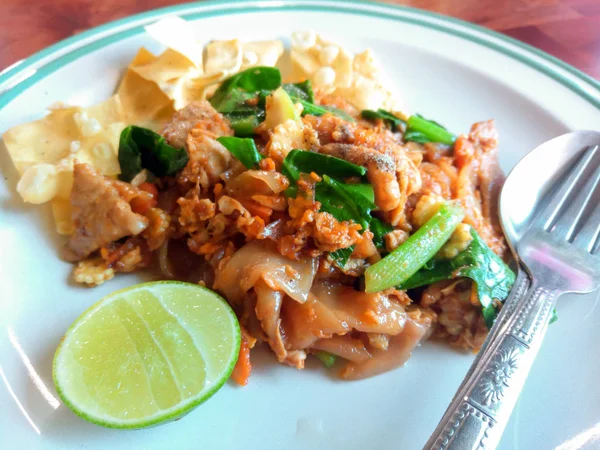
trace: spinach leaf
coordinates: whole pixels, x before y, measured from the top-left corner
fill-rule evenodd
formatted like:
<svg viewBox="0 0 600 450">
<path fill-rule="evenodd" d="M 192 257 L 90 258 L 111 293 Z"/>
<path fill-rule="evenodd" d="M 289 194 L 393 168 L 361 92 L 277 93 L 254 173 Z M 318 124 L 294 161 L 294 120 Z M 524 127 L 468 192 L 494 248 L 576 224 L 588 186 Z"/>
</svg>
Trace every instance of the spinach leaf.
<svg viewBox="0 0 600 450">
<path fill-rule="evenodd" d="M 326 105 L 317 105 L 309 102 L 300 98 L 294 98 L 293 100 L 298 103 L 301 103 L 303 107 L 302 116 L 309 115 L 317 116 L 321 116 L 329 113 L 341 118 L 347 121 L 351 122 L 355 122 L 354 118 L 348 114 L 346 112 L 334 107 Z"/>
<path fill-rule="evenodd" d="M 375 209 L 373 187 L 369 184 L 343 184 L 332 177 L 342 179 L 350 177 L 362 177 L 367 173 L 365 168 L 332 156 L 295 149 L 288 153 L 282 164 L 282 172 L 290 181 L 291 185 L 286 191 L 286 196 L 293 197 L 297 195 L 297 182 L 300 178 L 301 173 L 309 173 L 314 172 L 323 177 L 315 186 L 315 200 L 321 203 L 321 211 L 330 213 L 337 221 L 352 221 L 361 225 L 363 232 L 369 228 L 369 223 L 374 219 L 370 216 L 370 212 Z M 331 252 L 330 254 L 338 266 L 343 268 L 347 262 L 354 248 L 352 247 Z"/>
<path fill-rule="evenodd" d="M 502 302 L 506 299 L 515 280 L 515 275 L 507 265 L 488 247 L 475 230 L 471 229 L 472 241 L 468 247 L 451 260 L 431 260 L 427 266 L 421 269 L 399 287 L 401 289 L 410 289 L 430 284 L 438 281 L 462 277 L 468 277 L 475 282 L 485 321 L 491 329 L 497 313 L 492 301 L 496 299 Z"/>
<path fill-rule="evenodd" d="M 430 142 L 432 142 L 431 139 L 422 133 L 411 129 L 407 129 L 404 134 L 403 138 L 405 142 L 409 142 L 410 141 L 422 144 Z"/>
<path fill-rule="evenodd" d="M 289 84 L 284 84 L 283 88 L 293 100 L 301 99 L 306 101 L 310 103 L 314 103 L 314 94 L 310 80 L 305 81 L 300 83 Z"/>
<path fill-rule="evenodd" d="M 236 74 L 224 81 L 216 91 L 209 101 L 214 108 L 221 112 L 229 112 L 233 111 L 233 104 L 244 102 L 255 96 L 258 91 L 265 90 L 273 90 L 277 88 L 281 85 L 281 74 L 278 68 L 258 66 L 250 68 Z"/>
<path fill-rule="evenodd" d="M 345 189 L 345 186 L 327 175 L 323 175 L 323 181 L 316 186 L 315 199 L 322 203 L 322 210 L 330 213 L 339 221 L 353 221 L 361 225 L 363 231 L 368 229 L 370 218 L 370 211 L 377 207 L 366 198 L 360 195 L 354 195 Z"/>
<path fill-rule="evenodd" d="M 369 212 L 376 207 L 369 199 L 353 191 L 347 191 L 347 186 L 331 178 L 327 175 L 323 175 L 323 181 L 317 183 L 315 191 L 315 200 L 321 203 L 321 211 L 330 213 L 337 221 L 352 221 L 361 225 L 362 228 L 361 233 L 368 229 L 371 218 Z M 347 262 L 354 249 L 354 246 L 329 253 L 339 267 L 343 268 Z"/>
<path fill-rule="evenodd" d="M 344 188 L 352 195 L 361 195 L 374 204 L 374 190 L 372 185 L 365 183 L 360 183 L 358 184 L 344 184 Z"/>
<path fill-rule="evenodd" d="M 344 268 L 352 253 L 354 249 L 354 245 L 347 248 L 340 249 L 329 253 L 329 254 L 340 268 Z"/>
<path fill-rule="evenodd" d="M 321 176 L 326 174 L 332 177 L 340 178 L 344 178 L 356 176 L 363 176 L 367 173 L 365 168 L 348 162 L 340 158 L 308 151 L 293 149 L 288 154 L 284 160 L 282 166 L 282 173 L 292 182 L 296 182 L 299 178 L 300 173 L 309 173 L 314 172 Z"/>
<path fill-rule="evenodd" d="M 225 117 L 229 120 L 232 129 L 236 137 L 249 137 L 254 135 L 254 130 L 265 118 L 264 110 L 255 109 L 254 111 L 224 113 Z"/>
<path fill-rule="evenodd" d="M 267 67 L 254 67 L 241 72 L 225 80 L 209 100 L 212 106 L 229 120 L 236 136 L 241 137 L 252 136 L 256 127 L 265 119 L 265 104 L 264 99 L 271 91 L 281 85 L 281 74 L 277 68 Z"/>
<path fill-rule="evenodd" d="M 215 109 L 224 114 L 229 113 L 248 113 L 253 112 L 257 109 L 256 105 L 257 101 L 257 92 L 248 92 L 237 89 L 233 89 L 228 94 L 224 96 Z M 250 104 L 252 100 L 255 100 L 255 105 Z"/>
<path fill-rule="evenodd" d="M 289 84 L 284 84 L 283 88 L 288 94 L 294 103 L 301 103 L 303 107 L 302 116 L 308 115 L 319 116 L 329 113 L 351 122 L 354 122 L 354 118 L 348 114 L 346 112 L 334 107 L 326 105 L 316 105 L 314 102 L 314 94 L 310 80 L 307 80 L 301 83 Z"/>
<path fill-rule="evenodd" d="M 404 141 L 411 141 L 420 143 L 433 142 L 437 142 L 448 145 L 453 145 L 456 138 L 456 136 L 448 131 L 443 126 L 436 122 L 423 118 L 421 115 L 415 114 L 408 119 L 407 126 L 404 136 Z"/>
<path fill-rule="evenodd" d="M 392 131 L 396 131 L 404 124 L 405 126 L 406 122 L 405 121 L 397 117 L 391 113 L 383 109 L 379 109 L 377 110 L 363 110 L 361 113 L 361 117 L 367 120 L 374 121 L 379 119 L 384 121 L 388 125 L 389 125 Z"/>
<path fill-rule="evenodd" d="M 448 130 L 447 127 L 444 126 L 438 122 L 430 119 L 426 119 L 423 115 L 417 113 L 413 115 L 416 117 L 422 119 L 435 125 L 447 131 Z"/>
<path fill-rule="evenodd" d="M 243 165 L 249 169 L 253 169 L 258 167 L 258 164 L 262 157 L 258 151 L 252 138 L 243 138 L 226 136 L 217 138 L 217 141 L 229 150 Z"/>
<path fill-rule="evenodd" d="M 394 230 L 393 226 L 392 226 L 373 216 L 370 221 L 369 229 L 374 234 L 373 241 L 377 249 L 381 249 L 385 248 L 384 236 L 388 233 Z"/>
<path fill-rule="evenodd" d="M 166 143 L 165 138 L 151 130 L 137 126 L 128 126 L 120 134 L 118 157 L 121 172 L 119 179 L 129 182 L 144 168 L 159 177 L 173 175 L 185 167 L 189 158 L 184 148 L 178 149 Z"/>
</svg>

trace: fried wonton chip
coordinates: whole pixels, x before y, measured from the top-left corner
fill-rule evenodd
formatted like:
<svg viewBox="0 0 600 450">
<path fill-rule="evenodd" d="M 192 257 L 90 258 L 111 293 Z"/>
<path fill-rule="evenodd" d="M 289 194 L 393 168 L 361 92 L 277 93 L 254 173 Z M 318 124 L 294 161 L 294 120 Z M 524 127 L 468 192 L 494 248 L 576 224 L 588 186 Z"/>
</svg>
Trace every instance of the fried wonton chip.
<svg viewBox="0 0 600 450">
<path fill-rule="evenodd" d="M 144 62 L 135 61 L 130 64 L 129 69 L 135 72 L 146 80 L 155 82 L 157 85 L 162 86 L 172 81 L 186 76 L 190 74 L 197 75 L 197 68 L 188 58 L 174 50 L 169 48 L 157 57 L 150 58 L 148 55 L 144 55 Z"/>
<path fill-rule="evenodd" d="M 357 55 L 353 55 L 337 44 L 327 41 L 313 31 L 300 31 L 292 33 L 291 59 L 294 65 L 294 77 L 298 79 L 308 78 L 325 93 L 339 95 L 358 109 L 373 109 L 382 108 L 394 111 L 400 107 L 400 97 L 394 93 L 392 85 L 379 70 L 374 61 L 372 53 L 368 50 Z"/>
<path fill-rule="evenodd" d="M 267 41 L 243 43 L 236 39 L 211 42 L 203 49 L 195 35 L 194 29 L 190 23 L 175 17 L 169 17 L 146 27 L 146 31 L 156 40 L 168 48 L 157 57 L 145 49 L 140 50 L 130 65 L 122 81 L 118 91 L 128 118 L 129 122 L 155 129 L 161 128 L 162 123 L 172 115 L 174 111 L 183 108 L 192 101 L 206 99 L 216 88 L 216 84 L 245 68 L 257 65 L 275 65 L 283 51 L 283 44 L 279 41 Z M 203 61 L 203 51 L 207 57 Z"/>
<path fill-rule="evenodd" d="M 145 30 L 158 42 L 170 49 L 189 59 L 189 60 L 196 68 L 202 68 L 202 61 L 203 49 L 201 44 L 198 40 L 192 24 L 178 17 L 170 16 L 145 27 Z"/>
<path fill-rule="evenodd" d="M 158 128 L 161 121 L 174 113 L 172 101 L 152 78 L 154 77 L 143 70 L 141 72 L 152 79 L 147 79 L 131 68 L 153 67 L 156 70 L 156 65 L 157 57 L 142 47 L 131 63 L 122 80 L 117 92 L 123 107 L 127 122 L 154 129 Z"/>
<path fill-rule="evenodd" d="M 259 41 L 242 43 L 242 63 L 241 70 L 244 70 L 250 67 L 257 66 L 275 66 L 285 50 L 283 44 L 280 40 L 268 40 L 266 41 Z"/>
<path fill-rule="evenodd" d="M 17 190 L 26 202 L 38 204 L 59 199 L 61 205 L 68 203 L 73 178 L 72 173 L 74 160 L 91 163 L 100 173 L 111 176 L 121 173 L 118 161 L 118 143 L 120 134 L 125 125 L 125 115 L 119 97 L 115 95 L 106 101 L 88 108 L 70 107 L 53 109 L 48 115 L 39 120 L 17 126 L 7 131 L 2 137 L 15 166 L 21 175 Z M 63 221 L 67 219 L 66 206 L 53 206 L 56 217 L 58 208 Z M 68 229 L 68 224 L 59 225 L 57 221 L 59 231 Z"/>
<path fill-rule="evenodd" d="M 206 45 L 205 49 L 206 57 L 204 67 L 206 74 L 212 74 L 221 73 L 224 78 L 239 72 L 242 64 L 242 46 L 239 40 L 235 39 L 226 41 L 213 41 Z"/>
<path fill-rule="evenodd" d="M 119 173 L 117 163 L 115 166 L 114 153 L 108 156 L 99 154 L 94 148 L 98 144 L 107 142 L 113 146 L 115 131 L 114 124 L 123 129 L 125 117 L 119 96 L 113 96 L 107 100 L 97 105 L 88 108 L 74 107 L 55 109 L 42 119 L 13 127 L 2 135 L 10 155 L 20 175 L 33 166 L 42 163 L 55 165 L 72 153 L 81 158 L 92 161 L 95 166 L 104 173 L 113 175 Z"/>
</svg>

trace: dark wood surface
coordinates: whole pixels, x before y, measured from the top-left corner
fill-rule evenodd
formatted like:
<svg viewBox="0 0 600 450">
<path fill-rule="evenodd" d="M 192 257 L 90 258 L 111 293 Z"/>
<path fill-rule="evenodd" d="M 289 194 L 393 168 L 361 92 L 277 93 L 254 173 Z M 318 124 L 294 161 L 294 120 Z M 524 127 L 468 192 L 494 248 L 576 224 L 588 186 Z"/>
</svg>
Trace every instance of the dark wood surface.
<svg viewBox="0 0 600 450">
<path fill-rule="evenodd" d="M 600 0 L 404 0 L 388 2 L 421 8 L 470 21 L 506 34 L 539 48 L 571 64 L 596 79 L 600 79 Z M 176 0 L 20 0 L 0 0 L 0 70 L 60 40 L 94 26 L 147 10 L 183 2 Z"/>
</svg>

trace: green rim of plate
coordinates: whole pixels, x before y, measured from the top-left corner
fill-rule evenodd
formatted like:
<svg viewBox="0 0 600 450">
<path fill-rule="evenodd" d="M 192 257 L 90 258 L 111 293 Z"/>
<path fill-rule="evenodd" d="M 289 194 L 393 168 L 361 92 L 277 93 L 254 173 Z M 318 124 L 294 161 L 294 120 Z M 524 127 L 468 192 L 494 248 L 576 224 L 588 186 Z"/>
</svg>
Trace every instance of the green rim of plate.
<svg viewBox="0 0 600 450">
<path fill-rule="evenodd" d="M 438 14 L 408 7 L 382 4 L 358 0 L 348 0 L 341 2 L 318 0 L 293 0 L 271 1 L 235 0 L 226 2 L 218 0 L 178 5 L 153 10 L 101 25 L 59 42 L 5 69 L 0 75 L 0 85 L 4 91 L 0 96 L 0 109 L 4 108 L 15 98 L 30 87 L 62 67 L 94 51 L 118 41 L 144 32 L 144 26 L 162 16 L 177 15 L 187 20 L 203 19 L 216 16 L 281 11 L 308 11 L 341 13 L 374 17 L 414 24 L 469 40 L 519 61 L 553 79 L 593 105 L 600 109 L 600 82 L 587 75 L 570 65 L 542 51 L 509 37 L 470 23 Z M 48 58 L 48 62 L 35 69 L 37 63 Z M 53 53 L 65 53 L 53 59 Z M 83 41 L 90 41 L 78 46 Z M 69 52 L 71 46 L 76 47 Z"/>
</svg>

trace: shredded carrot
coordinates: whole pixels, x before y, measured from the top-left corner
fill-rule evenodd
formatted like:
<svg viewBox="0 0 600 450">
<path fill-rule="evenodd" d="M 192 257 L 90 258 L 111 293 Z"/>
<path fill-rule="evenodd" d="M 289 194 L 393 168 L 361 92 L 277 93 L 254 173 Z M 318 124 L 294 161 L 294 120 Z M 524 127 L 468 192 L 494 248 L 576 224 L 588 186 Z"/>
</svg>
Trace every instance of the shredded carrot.
<svg viewBox="0 0 600 450">
<path fill-rule="evenodd" d="M 470 298 L 469 299 L 471 303 L 472 304 L 476 306 L 479 305 L 479 298 L 478 293 L 477 286 L 475 282 L 473 282 L 471 288 Z"/>
<path fill-rule="evenodd" d="M 315 172 L 311 172 L 310 174 L 310 178 L 314 181 L 317 182 L 321 181 L 321 177 L 317 174 Z"/>
<path fill-rule="evenodd" d="M 231 377 L 238 385 L 242 386 L 246 386 L 248 382 L 249 377 L 251 373 L 252 366 L 250 360 L 250 349 L 247 341 L 244 335 L 242 334 L 240 350 L 239 354 L 238 359 L 232 373 Z"/>
<path fill-rule="evenodd" d="M 259 204 L 251 200 L 241 199 L 240 198 L 240 202 L 253 216 L 257 216 L 261 218 L 266 221 L 269 220 L 270 216 L 272 215 L 273 211 L 272 209 L 265 206 Z"/>
</svg>

